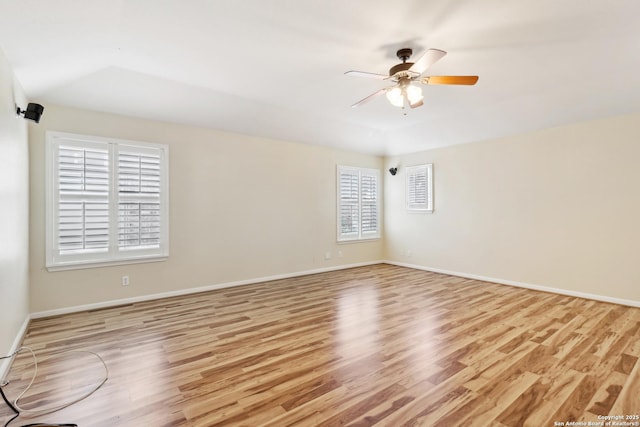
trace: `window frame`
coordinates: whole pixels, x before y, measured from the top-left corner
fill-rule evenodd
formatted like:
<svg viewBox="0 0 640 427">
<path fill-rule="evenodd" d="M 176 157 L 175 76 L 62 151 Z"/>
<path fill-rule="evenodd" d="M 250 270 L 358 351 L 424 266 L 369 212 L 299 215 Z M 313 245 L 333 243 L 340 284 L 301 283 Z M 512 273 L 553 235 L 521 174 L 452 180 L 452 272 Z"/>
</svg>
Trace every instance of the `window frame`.
<svg viewBox="0 0 640 427">
<path fill-rule="evenodd" d="M 337 239 L 338 243 L 358 242 L 374 240 L 380 239 L 381 235 L 381 174 L 379 169 L 367 168 L 341 165 L 337 165 L 336 183 Z M 357 173 L 357 198 L 355 201 L 357 208 L 357 233 L 342 233 L 342 206 L 348 203 L 342 201 L 341 193 L 342 189 L 341 182 L 341 176 L 344 172 L 353 172 Z M 363 185 L 362 180 L 362 176 L 374 177 L 376 189 L 375 201 L 371 202 L 363 201 L 362 192 Z M 375 231 L 369 232 L 363 230 L 363 205 L 375 206 L 375 212 L 376 216 L 375 225 Z M 349 202 L 352 206 L 354 201 Z"/>
<path fill-rule="evenodd" d="M 405 168 L 405 192 L 406 208 L 408 212 L 425 213 L 433 213 L 433 164 L 422 164 L 420 165 L 410 166 Z M 415 177 L 425 175 L 425 200 L 422 202 L 416 202 L 415 200 L 411 200 L 411 195 L 412 177 Z M 418 181 L 414 178 L 413 185 Z M 414 188 L 413 193 L 417 192 Z"/>
<path fill-rule="evenodd" d="M 169 257 L 169 147 L 165 144 L 161 144 L 52 131 L 47 131 L 45 141 L 45 221 L 46 267 L 48 271 L 90 268 L 115 265 L 163 261 Z M 60 194 L 60 180 L 58 174 L 60 146 L 73 147 L 80 149 L 96 149 L 107 150 L 108 166 L 108 192 L 106 197 L 108 205 L 108 244 L 105 250 L 93 251 L 82 248 L 75 253 L 62 254 L 58 245 L 60 217 L 59 201 L 66 198 Z M 119 245 L 119 203 L 126 199 L 122 199 L 119 190 L 118 154 L 121 150 L 129 152 L 136 151 L 141 155 L 152 153 L 159 156 L 159 193 L 157 197 L 159 223 L 159 242 L 157 247 L 126 248 Z M 78 200 L 84 196 L 77 195 Z"/>
</svg>

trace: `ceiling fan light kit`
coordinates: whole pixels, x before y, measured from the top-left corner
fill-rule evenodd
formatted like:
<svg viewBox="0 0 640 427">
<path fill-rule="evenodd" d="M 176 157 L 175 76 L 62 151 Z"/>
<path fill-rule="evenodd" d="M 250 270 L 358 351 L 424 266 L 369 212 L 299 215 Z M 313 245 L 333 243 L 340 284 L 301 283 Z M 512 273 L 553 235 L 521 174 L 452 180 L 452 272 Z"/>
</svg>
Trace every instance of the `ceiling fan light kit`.
<svg viewBox="0 0 640 427">
<path fill-rule="evenodd" d="M 415 63 L 407 62 L 413 53 L 411 48 L 402 48 L 397 51 L 397 56 L 402 62 L 390 68 L 388 75 L 358 71 L 346 71 L 346 75 L 371 78 L 382 80 L 390 80 L 396 84 L 380 90 L 355 103 L 351 107 L 357 107 L 366 103 L 385 92 L 388 101 L 394 106 L 403 108 L 407 103 L 412 109 L 423 105 L 423 97 L 422 88 L 417 84 L 464 85 L 474 85 L 478 80 L 478 76 L 421 76 L 425 71 L 432 65 L 446 55 L 446 52 L 438 49 L 428 49 Z"/>
<path fill-rule="evenodd" d="M 404 84 L 399 85 L 392 88 L 387 91 L 386 96 L 390 103 L 394 106 L 402 108 L 405 104 L 405 99 L 410 106 L 413 106 L 421 102 L 424 97 L 422 93 L 422 89 L 405 81 Z"/>
</svg>

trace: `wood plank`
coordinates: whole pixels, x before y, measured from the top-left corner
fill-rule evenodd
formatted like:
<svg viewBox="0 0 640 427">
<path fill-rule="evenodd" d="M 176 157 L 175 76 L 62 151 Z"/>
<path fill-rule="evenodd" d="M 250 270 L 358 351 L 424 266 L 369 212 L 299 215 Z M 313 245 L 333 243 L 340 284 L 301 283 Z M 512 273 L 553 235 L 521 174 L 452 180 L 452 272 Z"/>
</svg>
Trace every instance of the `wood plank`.
<svg viewBox="0 0 640 427">
<path fill-rule="evenodd" d="M 41 362 L 37 381 L 24 400 L 25 407 L 49 406 L 79 395 L 99 379 L 102 367 L 90 358 L 63 352 L 81 348 L 99 353 L 109 366 L 110 378 L 100 390 L 79 403 L 47 416 L 20 416 L 15 425 L 44 421 L 96 426 L 283 426 L 384 425 L 545 426 L 568 421 L 597 421 L 597 415 L 640 413 L 640 309 L 621 306 L 383 264 L 285 279 L 31 321 L 24 343 L 36 351 Z M 11 399 L 27 385 L 33 371 L 29 354 L 21 352 L 13 363 L 4 389 Z M 0 407 L 0 423 L 6 422 L 11 413 Z"/>
</svg>

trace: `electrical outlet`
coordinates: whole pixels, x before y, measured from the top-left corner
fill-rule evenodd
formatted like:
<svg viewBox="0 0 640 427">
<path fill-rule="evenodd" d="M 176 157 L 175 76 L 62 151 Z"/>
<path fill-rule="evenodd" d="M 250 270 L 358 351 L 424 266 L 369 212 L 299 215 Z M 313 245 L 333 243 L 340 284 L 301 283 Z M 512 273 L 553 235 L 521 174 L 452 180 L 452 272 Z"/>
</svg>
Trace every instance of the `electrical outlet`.
<svg viewBox="0 0 640 427">
<path fill-rule="evenodd" d="M 129 276 L 122 276 L 122 286 L 129 286 L 130 283 Z"/>
<path fill-rule="evenodd" d="M 324 256 L 325 261 L 326 260 L 330 260 L 332 257 L 332 255 L 330 251 L 327 251 Z"/>
</svg>

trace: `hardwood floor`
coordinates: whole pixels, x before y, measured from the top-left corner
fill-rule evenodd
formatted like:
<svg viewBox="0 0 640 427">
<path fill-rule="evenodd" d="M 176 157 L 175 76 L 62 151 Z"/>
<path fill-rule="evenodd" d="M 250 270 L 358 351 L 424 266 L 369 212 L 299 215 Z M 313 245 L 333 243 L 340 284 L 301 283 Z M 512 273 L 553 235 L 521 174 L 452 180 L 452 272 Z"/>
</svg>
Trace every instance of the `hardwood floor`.
<svg viewBox="0 0 640 427">
<path fill-rule="evenodd" d="M 102 365 L 88 354 L 61 352 L 75 348 L 98 352 L 107 362 L 111 376 L 102 388 L 82 402 L 50 415 L 30 418 L 21 415 L 14 425 L 43 420 L 51 422 L 75 422 L 82 426 L 342 426 L 553 426 L 570 421 L 599 422 L 602 415 L 640 415 L 640 309 L 551 294 L 387 265 L 376 265 L 92 311 L 32 321 L 24 343 L 35 350 L 41 362 L 38 380 L 24 403 L 44 401 L 47 406 L 76 397 L 101 378 Z M 32 371 L 29 353 L 20 353 L 10 371 L 5 391 L 12 399 L 26 386 Z M 2 408 L 0 420 L 10 412 Z"/>
</svg>

